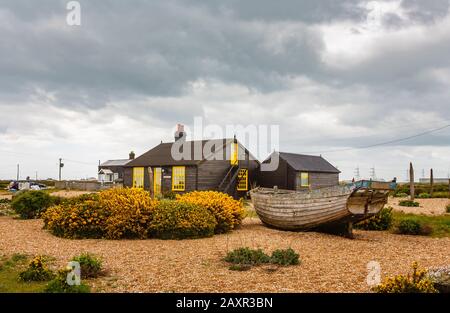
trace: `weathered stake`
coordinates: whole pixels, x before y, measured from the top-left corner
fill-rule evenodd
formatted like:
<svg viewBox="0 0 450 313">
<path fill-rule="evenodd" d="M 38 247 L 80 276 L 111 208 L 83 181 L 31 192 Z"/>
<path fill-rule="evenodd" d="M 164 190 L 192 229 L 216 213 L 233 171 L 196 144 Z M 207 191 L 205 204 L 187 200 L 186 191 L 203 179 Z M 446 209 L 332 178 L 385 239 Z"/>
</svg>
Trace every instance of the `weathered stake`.
<svg viewBox="0 0 450 313">
<path fill-rule="evenodd" d="M 434 188 L 434 180 L 433 169 L 431 169 L 430 172 L 430 194 L 431 198 L 433 196 Z"/>
<path fill-rule="evenodd" d="M 415 200 L 414 176 L 414 171 L 412 162 L 410 162 L 410 171 L 409 169 L 410 177 L 410 200 L 413 201 Z"/>
</svg>

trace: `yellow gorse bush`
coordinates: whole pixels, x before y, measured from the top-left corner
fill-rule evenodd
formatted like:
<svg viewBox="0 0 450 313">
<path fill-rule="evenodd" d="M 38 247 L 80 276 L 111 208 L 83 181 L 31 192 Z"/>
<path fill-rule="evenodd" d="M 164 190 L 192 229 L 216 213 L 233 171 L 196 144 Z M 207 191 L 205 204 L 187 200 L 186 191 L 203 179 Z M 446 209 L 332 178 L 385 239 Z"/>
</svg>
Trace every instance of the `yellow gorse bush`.
<svg viewBox="0 0 450 313">
<path fill-rule="evenodd" d="M 224 233 L 229 231 L 240 225 L 244 216 L 244 210 L 242 202 L 234 199 L 227 194 L 214 191 L 196 191 L 177 196 L 177 201 L 199 205 L 206 208 L 215 216 L 217 223 L 215 230 L 215 233 Z"/>
<path fill-rule="evenodd" d="M 171 238 L 193 238 L 210 236 L 210 229 L 215 233 L 222 233 L 233 229 L 242 222 L 244 214 L 242 203 L 225 194 L 210 191 L 204 192 L 194 192 L 180 196 L 175 200 L 160 201 L 152 199 L 147 191 L 137 188 L 125 188 L 123 189 L 111 189 L 100 192 L 97 197 L 82 198 L 51 207 L 43 214 L 44 226 L 57 236 L 68 238 L 107 238 L 111 239 L 132 238 L 148 238 L 152 236 Z"/>
<path fill-rule="evenodd" d="M 433 282 L 426 276 L 427 271 L 423 269 L 420 269 L 417 262 L 413 262 L 412 267 L 413 271 L 412 275 L 399 275 L 392 277 L 387 278 L 384 282 L 374 288 L 374 291 L 378 293 L 436 293 L 437 291 L 434 286 Z"/>
<path fill-rule="evenodd" d="M 163 239 L 173 239 L 196 238 L 209 237 L 214 235 L 214 231 L 217 224 L 215 217 L 209 210 L 203 207 L 188 203 L 168 200 L 162 200 L 154 212 L 151 224 L 149 229 L 152 236 Z"/>
<path fill-rule="evenodd" d="M 124 188 L 122 189 L 111 189 L 104 191 L 99 194 L 99 203 L 101 207 L 107 210 L 108 214 L 105 227 L 106 237 L 111 239 L 124 238 L 147 238 L 148 226 L 151 219 L 152 213 L 158 204 L 158 200 L 153 200 L 148 192 L 139 188 Z"/>
</svg>

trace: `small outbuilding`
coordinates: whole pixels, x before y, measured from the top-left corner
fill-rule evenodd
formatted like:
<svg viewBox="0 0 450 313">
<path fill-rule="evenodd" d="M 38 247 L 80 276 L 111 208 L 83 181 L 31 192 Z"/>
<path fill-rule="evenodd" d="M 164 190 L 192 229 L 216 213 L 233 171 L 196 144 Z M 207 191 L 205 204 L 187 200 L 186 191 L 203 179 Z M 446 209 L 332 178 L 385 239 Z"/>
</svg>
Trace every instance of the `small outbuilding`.
<svg viewBox="0 0 450 313">
<path fill-rule="evenodd" d="M 279 163 L 278 168 L 274 171 L 260 171 L 258 183 L 261 187 L 272 188 L 276 186 L 280 189 L 294 190 L 311 189 L 334 186 L 339 184 L 339 177 L 340 171 L 321 156 L 308 155 L 280 152 L 274 152 L 270 157 L 263 162 L 263 164 L 272 162 L 272 158 L 279 157 Z"/>
<path fill-rule="evenodd" d="M 125 166 L 135 158 L 134 152 L 130 152 L 128 159 L 123 159 L 109 160 L 104 162 L 99 165 L 98 170 L 98 182 L 109 184 L 114 183 L 121 183 L 123 182 Z"/>
</svg>

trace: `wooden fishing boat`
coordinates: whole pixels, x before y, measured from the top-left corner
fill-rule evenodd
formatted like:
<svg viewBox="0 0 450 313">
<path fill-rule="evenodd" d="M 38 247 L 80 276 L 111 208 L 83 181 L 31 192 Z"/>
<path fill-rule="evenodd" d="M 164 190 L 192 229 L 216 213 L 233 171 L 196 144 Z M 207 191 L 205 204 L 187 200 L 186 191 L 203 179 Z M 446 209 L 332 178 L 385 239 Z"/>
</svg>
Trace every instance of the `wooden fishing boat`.
<svg viewBox="0 0 450 313">
<path fill-rule="evenodd" d="M 351 236 L 352 224 L 371 217 L 377 214 L 387 202 L 389 192 L 397 187 L 395 182 L 360 181 L 348 185 L 323 188 L 312 190 L 297 191 L 262 188 L 259 187 L 250 191 L 251 198 L 256 212 L 262 222 L 269 226 L 280 229 L 293 231 L 319 229 L 335 229 L 342 234 Z"/>
</svg>

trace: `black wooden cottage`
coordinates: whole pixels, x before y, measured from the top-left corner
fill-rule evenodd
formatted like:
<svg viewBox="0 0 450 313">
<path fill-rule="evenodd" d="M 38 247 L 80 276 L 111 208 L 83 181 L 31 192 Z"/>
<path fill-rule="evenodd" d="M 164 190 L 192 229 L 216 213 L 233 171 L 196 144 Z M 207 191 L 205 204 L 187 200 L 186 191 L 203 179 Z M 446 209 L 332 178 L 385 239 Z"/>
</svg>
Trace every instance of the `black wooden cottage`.
<svg viewBox="0 0 450 313">
<path fill-rule="evenodd" d="M 189 151 L 188 157 L 181 159 L 173 157 L 172 150 L 174 143 L 162 143 L 125 165 L 124 176 L 124 185 L 128 187 L 135 187 L 147 189 L 154 195 L 173 193 L 183 193 L 198 190 L 215 190 L 227 193 L 237 198 L 245 196 L 247 192 L 256 182 L 259 167 L 259 163 L 242 144 L 235 139 L 217 139 L 213 140 L 184 141 L 182 152 Z M 184 140 L 185 134 L 176 134 L 175 141 Z"/>
<path fill-rule="evenodd" d="M 321 156 L 316 156 L 279 152 L 275 152 L 262 164 L 271 162 L 273 157 L 279 157 L 279 167 L 274 171 L 260 171 L 258 182 L 261 187 L 272 188 L 277 185 L 279 189 L 297 190 L 308 189 L 313 189 L 338 185 L 340 171 L 332 165 Z"/>
</svg>

